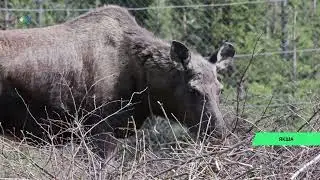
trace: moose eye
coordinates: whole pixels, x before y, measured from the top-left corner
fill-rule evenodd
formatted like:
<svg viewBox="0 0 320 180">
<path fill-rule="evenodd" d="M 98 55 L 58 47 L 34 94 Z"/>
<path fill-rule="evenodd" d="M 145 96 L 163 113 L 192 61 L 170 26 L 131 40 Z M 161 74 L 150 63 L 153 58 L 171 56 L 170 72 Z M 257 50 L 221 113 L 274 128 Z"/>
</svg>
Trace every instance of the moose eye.
<svg viewBox="0 0 320 180">
<path fill-rule="evenodd" d="M 223 94 L 224 90 L 223 87 L 220 91 L 220 94 Z"/>
<path fill-rule="evenodd" d="M 217 76 L 217 79 L 220 83 L 221 81 L 221 76 Z"/>
<path fill-rule="evenodd" d="M 224 91 L 224 89 L 220 89 L 219 91 L 218 89 L 218 96 L 222 95 Z"/>
</svg>

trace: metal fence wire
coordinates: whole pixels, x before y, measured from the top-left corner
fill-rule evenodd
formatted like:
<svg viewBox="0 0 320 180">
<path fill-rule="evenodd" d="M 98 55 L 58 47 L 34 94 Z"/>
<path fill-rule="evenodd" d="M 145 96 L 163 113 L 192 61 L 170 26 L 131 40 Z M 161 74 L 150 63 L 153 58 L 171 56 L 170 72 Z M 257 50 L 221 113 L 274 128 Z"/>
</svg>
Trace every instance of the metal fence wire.
<svg viewBox="0 0 320 180">
<path fill-rule="evenodd" d="M 259 67 L 258 63 L 272 59 L 286 60 L 289 64 L 281 69 L 276 66 L 267 68 L 279 71 L 290 71 L 284 74 L 296 73 L 299 66 L 298 60 L 302 60 L 315 69 L 312 72 L 318 73 L 316 68 L 320 69 L 320 50 L 319 46 L 320 34 L 320 10 L 316 0 L 305 1 L 285 0 L 176 0 L 82 0 L 75 1 L 69 0 L 2 0 L 0 3 L 0 25 L 2 29 L 8 29 L 41 27 L 61 23 L 78 16 L 96 7 L 102 6 L 105 4 L 114 4 L 129 8 L 127 9 L 134 15 L 139 24 L 154 33 L 158 37 L 169 40 L 175 39 L 183 42 L 195 49 L 204 56 L 208 56 L 213 50 L 217 49 L 220 43 L 225 40 L 232 42 L 236 45 L 237 50 L 236 59 L 242 61 L 249 60 L 252 55 L 256 38 L 262 33 L 260 43 L 259 41 L 255 58 L 260 62 L 256 62 L 257 69 Z M 290 102 L 280 100 L 271 103 L 270 107 L 278 108 L 280 106 L 285 108 L 290 105 L 301 106 L 312 109 L 316 100 L 305 100 Z M 270 98 L 264 97 L 257 97 L 258 103 L 252 101 L 247 107 L 252 109 L 261 108 L 261 112 L 266 107 Z M 235 103 L 226 97 L 226 101 L 231 101 L 227 104 Z"/>
<path fill-rule="evenodd" d="M 315 31 L 310 34 L 310 38 L 314 39 L 314 45 L 294 47 L 297 43 L 297 39 L 293 39 L 293 26 L 301 26 L 301 24 L 294 24 L 295 13 L 299 13 L 301 18 L 307 19 L 311 17 L 315 17 L 317 7 L 316 0 L 301 3 L 307 7 L 298 9 L 290 5 L 287 0 L 268 0 L 246 1 L 237 0 L 233 1 L 227 0 L 206 0 L 202 1 L 198 0 L 179 0 L 175 1 L 165 0 L 104 0 L 83 1 L 59 0 L 28 0 L 24 1 L 14 0 L 4 0 L 0 5 L 0 10 L 2 14 L 0 20 L 2 29 L 44 26 L 60 23 L 86 12 L 93 8 L 107 4 L 115 4 L 126 7 L 130 10 L 140 24 L 164 39 L 175 39 L 180 40 L 193 47 L 204 55 L 208 55 L 214 49 L 216 49 L 221 41 L 226 40 L 236 43 L 238 50 L 238 57 L 250 57 L 254 45 L 246 43 L 262 33 L 264 38 L 270 43 L 263 43 L 262 55 L 266 56 L 281 55 L 286 58 L 293 57 L 295 53 L 319 52 L 318 41 L 319 32 Z M 316 18 L 312 18 L 311 22 L 316 27 L 320 26 Z M 31 17 L 31 21 L 26 23 L 20 18 L 27 17 Z"/>
</svg>

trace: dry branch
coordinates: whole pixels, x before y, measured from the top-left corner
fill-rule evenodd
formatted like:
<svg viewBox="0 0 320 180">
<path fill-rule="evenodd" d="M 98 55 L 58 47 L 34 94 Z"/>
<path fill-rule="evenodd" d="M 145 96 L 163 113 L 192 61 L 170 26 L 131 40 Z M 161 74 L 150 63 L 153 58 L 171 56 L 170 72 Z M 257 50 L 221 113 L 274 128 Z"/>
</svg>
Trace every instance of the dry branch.
<svg viewBox="0 0 320 180">
<path fill-rule="evenodd" d="M 316 157 L 309 162 L 303 165 L 302 168 L 301 168 L 291 176 L 291 180 L 293 180 L 297 178 L 300 173 L 304 171 L 310 166 L 314 164 L 315 164 L 320 161 L 320 155 L 319 153 Z"/>
</svg>

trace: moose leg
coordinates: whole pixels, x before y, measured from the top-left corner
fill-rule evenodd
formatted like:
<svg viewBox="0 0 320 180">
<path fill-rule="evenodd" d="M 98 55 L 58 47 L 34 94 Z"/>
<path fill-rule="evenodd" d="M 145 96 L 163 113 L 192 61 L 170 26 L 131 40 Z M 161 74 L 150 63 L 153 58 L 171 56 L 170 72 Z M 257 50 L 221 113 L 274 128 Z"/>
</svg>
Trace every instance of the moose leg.
<svg viewBox="0 0 320 180">
<path fill-rule="evenodd" d="M 114 137 L 111 133 L 102 133 L 104 134 L 94 135 L 94 137 L 93 142 L 96 148 L 94 148 L 94 152 L 102 158 L 105 159 L 107 159 L 111 157 L 113 153 L 116 148 L 117 143 L 115 138 Z"/>
<path fill-rule="evenodd" d="M 107 159 L 111 157 L 116 147 L 117 143 L 117 141 L 112 132 L 108 127 L 102 125 L 98 125 L 98 126 L 93 128 L 91 132 L 91 139 L 90 137 L 93 147 L 93 152 L 95 153 L 103 159 L 107 160 Z"/>
</svg>

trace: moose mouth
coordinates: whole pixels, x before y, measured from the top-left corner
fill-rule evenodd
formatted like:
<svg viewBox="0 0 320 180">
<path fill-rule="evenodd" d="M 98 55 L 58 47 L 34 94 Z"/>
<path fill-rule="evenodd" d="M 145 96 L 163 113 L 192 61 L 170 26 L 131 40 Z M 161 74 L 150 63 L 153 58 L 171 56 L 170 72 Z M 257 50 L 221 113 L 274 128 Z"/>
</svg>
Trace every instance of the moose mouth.
<svg viewBox="0 0 320 180">
<path fill-rule="evenodd" d="M 206 136 L 212 136 L 219 139 L 223 137 L 224 133 L 225 126 L 224 125 L 224 121 L 220 112 L 216 113 L 208 112 L 202 112 L 201 114 L 192 120 L 197 120 L 197 122 L 199 123 L 186 125 L 189 127 L 189 132 L 196 134 L 196 135 L 201 137 Z M 188 122 L 192 122 L 191 118 L 190 121 Z"/>
</svg>

